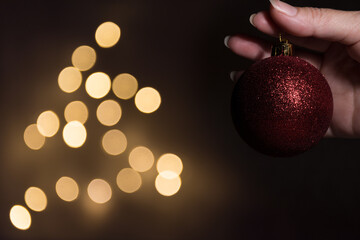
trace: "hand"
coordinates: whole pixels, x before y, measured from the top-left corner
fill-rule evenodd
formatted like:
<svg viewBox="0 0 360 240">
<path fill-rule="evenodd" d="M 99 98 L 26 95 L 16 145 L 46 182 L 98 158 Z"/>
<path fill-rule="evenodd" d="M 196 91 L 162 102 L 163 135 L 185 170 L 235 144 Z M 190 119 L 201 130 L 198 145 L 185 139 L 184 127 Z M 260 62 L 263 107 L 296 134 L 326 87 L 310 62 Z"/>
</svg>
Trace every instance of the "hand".
<svg viewBox="0 0 360 240">
<path fill-rule="evenodd" d="M 326 134 L 329 137 L 360 137 L 360 11 L 342 11 L 330 9 L 311 8 L 307 7 L 304 8 L 294 7 L 278 0 L 270 0 L 271 4 L 269 11 L 264 11 L 251 15 L 250 20 L 251 24 L 259 30 L 269 35 L 276 36 L 281 33 L 295 45 L 303 47 L 303 50 L 295 49 L 295 55 L 301 57 L 311 63 L 320 70 L 327 80 L 333 93 L 334 107 L 332 122 Z M 270 56 L 271 44 L 258 39 L 242 35 L 237 35 L 226 38 L 226 44 L 232 51 L 241 56 L 254 60 L 259 60 Z"/>
</svg>

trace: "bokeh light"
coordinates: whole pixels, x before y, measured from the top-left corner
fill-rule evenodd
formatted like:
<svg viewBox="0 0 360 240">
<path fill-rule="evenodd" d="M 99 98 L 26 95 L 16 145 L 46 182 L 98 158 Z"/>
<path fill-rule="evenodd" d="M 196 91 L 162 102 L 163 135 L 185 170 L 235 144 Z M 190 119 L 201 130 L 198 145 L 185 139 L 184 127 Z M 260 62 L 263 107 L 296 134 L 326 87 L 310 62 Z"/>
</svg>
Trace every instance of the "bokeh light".
<svg viewBox="0 0 360 240">
<path fill-rule="evenodd" d="M 105 203 L 110 200 L 112 195 L 112 191 L 110 186 L 105 180 L 101 179 L 93 179 L 88 186 L 87 190 L 89 195 L 90 199 L 96 203 L 102 204 Z"/>
<path fill-rule="evenodd" d="M 113 80 L 112 87 L 112 89 L 115 95 L 119 98 L 124 100 L 129 99 L 134 96 L 138 88 L 138 83 L 136 78 L 130 74 L 126 73 L 125 73 L 117 75 Z"/>
<path fill-rule="evenodd" d="M 46 112 L 41 113 L 38 118 L 37 121 L 37 127 L 39 131 L 42 135 L 46 137 L 50 137 L 54 136 L 57 132 L 59 128 L 60 124 L 58 116 L 52 111 L 44 111 Z"/>
<path fill-rule="evenodd" d="M 78 185 L 75 180 L 69 177 L 65 176 L 63 177 L 61 177 L 56 183 L 55 187 L 57 195 L 63 200 L 69 202 L 73 201 L 77 198 L 79 193 L 79 189 Z"/>
<path fill-rule="evenodd" d="M 158 192 L 162 195 L 167 196 L 171 196 L 177 193 L 179 190 L 181 186 L 181 179 L 179 176 L 170 179 L 166 178 L 159 174 L 156 178 L 155 182 L 155 186 Z"/>
<path fill-rule="evenodd" d="M 120 120 L 122 113 L 121 107 L 120 107 L 119 103 L 113 100 L 104 100 L 98 107 L 96 113 L 97 118 L 101 124 L 102 124 L 106 126 L 112 126 L 116 124 Z"/>
<path fill-rule="evenodd" d="M 31 210 L 39 212 L 44 210 L 46 208 L 47 204 L 47 198 L 45 194 L 40 188 L 34 187 L 30 187 L 26 190 L 25 195 L 25 201 L 27 205 Z"/>
<path fill-rule="evenodd" d="M 78 121 L 83 124 L 87 121 L 88 117 L 88 109 L 86 105 L 81 101 L 72 101 L 74 102 L 70 102 L 66 107 L 64 113 L 65 120 L 68 122 L 74 121 Z"/>
<path fill-rule="evenodd" d="M 161 102 L 161 98 L 159 92 L 153 88 L 149 87 L 146 87 L 141 89 L 136 93 L 135 98 L 135 104 L 139 111 L 140 111 L 144 113 L 151 113 L 157 110 L 160 106 Z"/>
<path fill-rule="evenodd" d="M 78 148 L 82 146 L 85 143 L 87 135 L 86 129 L 83 124 L 82 124 L 78 121 L 72 121 L 68 123 L 64 126 L 63 133 L 63 138 L 66 144 L 70 147 L 74 148 Z"/>
<path fill-rule="evenodd" d="M 102 139 L 102 145 L 105 152 L 111 155 L 118 155 L 124 152 L 127 146 L 127 140 L 125 134 L 119 130 L 115 129 L 114 129 L 107 131 L 104 135 Z"/>
<path fill-rule="evenodd" d="M 86 71 L 93 67 L 96 61 L 96 53 L 94 49 L 89 46 L 84 45 L 75 49 L 72 55 L 72 65 L 81 71 Z"/>
<path fill-rule="evenodd" d="M 109 91 L 110 91 L 111 85 L 111 81 L 110 77 L 106 74 L 102 72 L 98 72 L 91 74 L 87 79 L 85 85 L 86 90 L 89 95 L 90 96 L 96 99 L 102 98 L 102 97 L 106 96 Z"/>
<path fill-rule="evenodd" d="M 24 139 L 25 143 L 30 149 L 34 150 L 38 150 L 42 148 L 45 142 L 45 137 L 39 132 L 36 124 L 31 124 L 25 129 L 24 134 Z"/>
<path fill-rule="evenodd" d="M 129 155 L 129 163 L 131 167 L 135 170 L 139 172 L 143 172 L 147 171 L 153 166 L 154 162 L 154 156 L 152 152 L 147 148 L 143 146 L 138 146 L 131 151 Z"/>
<path fill-rule="evenodd" d="M 11 208 L 9 216 L 12 223 L 15 227 L 21 230 L 26 230 L 30 228 L 31 224 L 31 216 L 28 210 L 24 207 L 20 205 L 15 205 Z"/>
<path fill-rule="evenodd" d="M 95 36 L 96 41 L 100 47 L 107 48 L 114 46 L 119 40 L 120 39 L 121 31 L 119 27 L 119 26 L 112 22 L 105 22 L 100 25 L 99 26 L 96 31 Z"/>
<path fill-rule="evenodd" d="M 61 90 L 67 93 L 70 93 L 75 91 L 80 87 L 82 80 L 82 75 L 78 68 L 72 67 L 65 67 L 60 73 L 58 77 L 58 83 Z"/>
<path fill-rule="evenodd" d="M 162 177 L 169 179 L 175 178 L 180 175 L 183 169 L 183 165 L 181 159 L 176 155 L 171 153 L 167 153 L 167 154 L 162 155 L 159 159 L 157 163 L 157 170 Z"/>
<path fill-rule="evenodd" d="M 140 187 L 142 183 L 141 177 L 139 173 L 134 170 L 130 168 L 125 168 L 118 172 L 118 174 L 116 180 L 118 187 L 123 191 L 127 193 L 132 193 L 138 190 Z"/>
</svg>

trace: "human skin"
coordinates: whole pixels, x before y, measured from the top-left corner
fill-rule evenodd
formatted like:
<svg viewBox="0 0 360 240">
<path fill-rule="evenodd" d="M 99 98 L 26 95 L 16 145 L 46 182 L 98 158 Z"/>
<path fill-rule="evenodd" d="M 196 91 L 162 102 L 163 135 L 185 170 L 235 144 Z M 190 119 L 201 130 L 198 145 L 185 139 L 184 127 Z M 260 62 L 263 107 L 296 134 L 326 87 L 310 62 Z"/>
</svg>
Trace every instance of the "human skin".
<svg viewBox="0 0 360 240">
<path fill-rule="evenodd" d="M 301 57 L 312 64 L 321 71 L 327 80 L 332 91 L 334 104 L 333 115 L 331 124 L 326 134 L 327 137 L 360 137 L 360 25 L 360 11 L 343 11 L 331 9 L 306 7 L 294 7 L 278 0 L 270 0 L 270 7 L 268 11 L 261 11 L 250 16 L 250 23 L 257 29 L 266 34 L 273 36 L 277 36 L 281 33 L 294 44 L 302 48 L 296 52 L 296 56 Z M 244 35 L 234 35 L 225 38 L 225 45 L 230 48 L 233 52 L 243 57 L 256 61 L 270 56 L 271 44 L 259 39 Z M 239 73 L 234 76 L 240 77 Z"/>
</svg>

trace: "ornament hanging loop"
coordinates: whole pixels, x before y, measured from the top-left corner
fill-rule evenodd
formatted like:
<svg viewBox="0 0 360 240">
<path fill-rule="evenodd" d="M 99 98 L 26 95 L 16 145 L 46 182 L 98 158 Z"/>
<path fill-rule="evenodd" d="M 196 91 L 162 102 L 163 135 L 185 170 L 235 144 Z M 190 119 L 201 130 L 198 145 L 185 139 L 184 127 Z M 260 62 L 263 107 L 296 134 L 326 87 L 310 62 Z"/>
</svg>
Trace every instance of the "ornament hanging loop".
<svg viewBox="0 0 360 240">
<path fill-rule="evenodd" d="M 279 34 L 279 41 L 275 44 L 272 46 L 271 55 L 272 56 L 292 56 L 293 52 L 292 44 L 290 43 L 289 42 L 287 39 L 283 38 L 281 34 Z"/>
</svg>

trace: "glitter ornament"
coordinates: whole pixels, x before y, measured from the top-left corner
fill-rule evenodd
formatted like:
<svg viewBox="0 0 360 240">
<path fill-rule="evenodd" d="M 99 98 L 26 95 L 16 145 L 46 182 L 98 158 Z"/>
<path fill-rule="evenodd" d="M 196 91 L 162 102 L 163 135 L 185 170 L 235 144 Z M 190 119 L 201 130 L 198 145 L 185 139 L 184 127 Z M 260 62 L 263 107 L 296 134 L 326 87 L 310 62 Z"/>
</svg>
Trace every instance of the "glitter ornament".
<svg viewBox="0 0 360 240">
<path fill-rule="evenodd" d="M 330 88 L 326 80 L 319 70 L 309 63 L 297 57 L 292 56 L 292 46 L 280 36 L 280 42 L 272 48 L 272 56 L 254 63 L 241 77 L 237 82 L 232 95 L 231 109 L 234 124 L 238 132 L 245 142 L 258 151 L 264 154 L 277 157 L 287 157 L 296 155 L 306 151 L 319 142 L 329 127 L 333 110 L 333 100 Z"/>
</svg>

